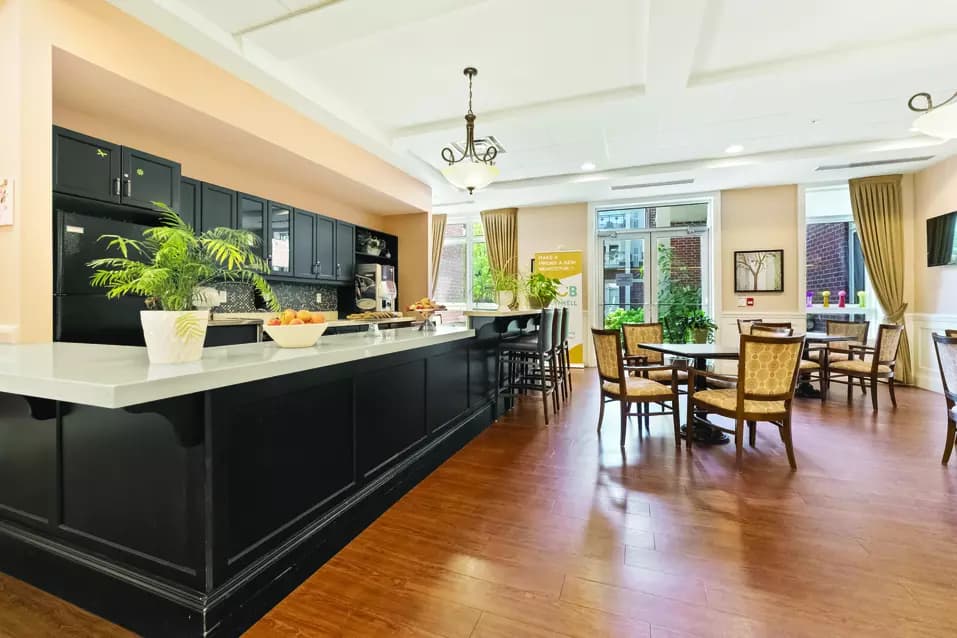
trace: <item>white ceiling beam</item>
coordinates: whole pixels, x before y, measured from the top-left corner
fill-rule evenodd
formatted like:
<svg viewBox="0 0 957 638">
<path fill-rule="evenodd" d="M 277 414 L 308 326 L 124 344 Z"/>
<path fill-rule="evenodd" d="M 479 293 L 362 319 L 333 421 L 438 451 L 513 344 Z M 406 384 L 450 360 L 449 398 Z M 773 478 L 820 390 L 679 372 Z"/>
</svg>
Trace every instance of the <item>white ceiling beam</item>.
<svg viewBox="0 0 957 638">
<path fill-rule="evenodd" d="M 714 21 L 706 19 L 711 15 L 707 0 L 648 0 L 649 13 L 646 22 L 648 31 L 645 37 L 639 39 L 646 43 L 645 59 L 646 63 L 645 78 L 646 92 L 651 96 L 676 94 L 686 89 L 690 80 L 699 42 L 706 24 Z"/>
<path fill-rule="evenodd" d="M 578 111 L 600 105 L 606 105 L 610 102 L 628 100 L 641 97 L 645 93 L 643 85 L 631 85 L 609 90 L 583 94 L 542 102 L 520 105 L 503 109 L 478 113 L 477 120 L 483 126 L 516 119 L 533 119 L 557 113 Z M 395 144 L 405 139 L 445 130 L 463 128 L 464 114 L 460 117 L 452 118 L 424 123 L 393 130 L 390 135 Z"/>
</svg>

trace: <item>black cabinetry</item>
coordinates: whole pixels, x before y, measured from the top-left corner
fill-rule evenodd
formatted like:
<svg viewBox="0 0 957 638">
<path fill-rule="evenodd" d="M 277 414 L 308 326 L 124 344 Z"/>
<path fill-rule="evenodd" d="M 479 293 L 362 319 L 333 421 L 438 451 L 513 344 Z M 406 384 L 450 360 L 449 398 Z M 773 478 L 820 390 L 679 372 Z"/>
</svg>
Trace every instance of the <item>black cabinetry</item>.
<svg viewBox="0 0 957 638">
<path fill-rule="evenodd" d="M 201 208 L 199 226 L 198 230 L 202 232 L 219 227 L 236 228 L 237 191 L 203 182 L 202 187 Z"/>
<path fill-rule="evenodd" d="M 335 228 L 336 220 L 318 215 L 313 215 L 317 218 L 316 225 L 316 237 L 315 241 L 316 249 L 317 274 L 319 279 L 330 280 L 336 278 L 336 235 Z"/>
<path fill-rule="evenodd" d="M 292 231 L 293 243 L 292 259 L 293 263 L 293 276 L 300 278 L 317 278 L 316 236 L 317 216 L 307 211 L 295 210 L 293 214 L 293 227 Z"/>
<path fill-rule="evenodd" d="M 177 210 L 180 205 L 180 191 L 181 169 L 180 164 L 145 152 L 115 144 L 58 127 L 53 128 L 53 191 L 152 210 L 154 201 L 164 203 Z"/>
<path fill-rule="evenodd" d="M 267 201 L 262 198 L 243 193 L 238 193 L 237 216 L 239 229 L 251 232 L 260 240 L 255 252 L 261 256 L 267 255 L 264 248 L 267 210 Z"/>
<path fill-rule="evenodd" d="M 180 184 L 180 206 L 179 211 L 180 215 L 186 223 L 195 229 L 199 228 L 197 224 L 201 208 L 201 201 L 202 185 L 199 181 L 186 177 L 182 177 Z"/>
<path fill-rule="evenodd" d="M 268 221 L 266 253 L 270 268 L 270 274 L 278 276 L 292 276 L 291 243 L 293 208 L 276 202 L 268 202 Z"/>
<path fill-rule="evenodd" d="M 356 254 L 355 226 L 351 224 L 336 220 L 335 225 L 336 245 L 335 249 L 336 261 L 335 277 L 338 281 L 349 282 L 353 281 L 355 272 Z"/>
</svg>

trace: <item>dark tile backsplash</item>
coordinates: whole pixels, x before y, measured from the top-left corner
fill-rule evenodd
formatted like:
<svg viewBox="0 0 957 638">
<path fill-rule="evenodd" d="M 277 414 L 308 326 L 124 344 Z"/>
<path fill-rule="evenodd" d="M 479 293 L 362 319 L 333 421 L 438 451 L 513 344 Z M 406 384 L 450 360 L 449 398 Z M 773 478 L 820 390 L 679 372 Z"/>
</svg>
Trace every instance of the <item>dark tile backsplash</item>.
<svg viewBox="0 0 957 638">
<path fill-rule="evenodd" d="M 305 309 L 320 311 L 337 311 L 337 289 L 332 286 L 313 284 L 304 284 L 280 282 L 273 282 L 272 287 L 278 298 L 282 308 Z M 257 311 L 255 295 L 253 288 L 245 283 L 218 283 L 214 287 L 227 293 L 227 302 L 215 308 L 214 312 L 224 313 L 253 312 Z M 316 294 L 322 294 L 322 303 L 316 303 Z"/>
</svg>

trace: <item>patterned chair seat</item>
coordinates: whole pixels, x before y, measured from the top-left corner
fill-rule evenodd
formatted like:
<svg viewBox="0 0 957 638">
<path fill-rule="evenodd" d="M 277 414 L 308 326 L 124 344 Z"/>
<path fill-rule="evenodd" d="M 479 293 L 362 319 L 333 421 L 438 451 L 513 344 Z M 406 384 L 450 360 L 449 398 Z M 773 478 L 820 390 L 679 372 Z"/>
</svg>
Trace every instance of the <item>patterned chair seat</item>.
<svg viewBox="0 0 957 638">
<path fill-rule="evenodd" d="M 647 378 L 654 381 L 665 382 L 670 384 L 672 376 L 672 371 L 661 369 L 659 370 L 652 370 L 647 373 Z M 679 382 L 686 382 L 688 377 L 687 371 L 679 370 L 677 376 Z"/>
<path fill-rule="evenodd" d="M 712 406 L 722 410 L 733 412 L 737 409 L 737 389 L 714 389 L 697 392 L 693 395 L 696 402 Z M 767 401 L 745 400 L 744 407 L 746 413 L 769 415 L 785 413 L 785 401 Z"/>
<path fill-rule="evenodd" d="M 664 400 L 669 400 L 673 398 L 671 387 L 651 380 L 638 377 L 629 377 L 626 381 L 626 388 L 627 396 L 632 397 L 638 397 L 646 399 L 660 398 Z M 620 396 L 620 388 L 619 384 L 607 381 L 602 384 L 603 390 L 615 396 Z"/>
<path fill-rule="evenodd" d="M 854 360 L 842 361 L 834 362 L 829 365 L 829 369 L 832 371 L 857 373 L 862 374 L 870 374 L 874 363 L 869 359 L 862 360 L 856 359 Z M 877 369 L 879 374 L 887 374 L 891 373 L 891 368 L 886 365 L 879 365 Z"/>
<path fill-rule="evenodd" d="M 843 352 L 826 351 L 828 354 L 828 361 L 842 361 L 848 359 L 848 354 Z M 809 353 L 809 359 L 819 363 L 825 350 L 820 349 L 818 350 L 814 350 Z"/>
<path fill-rule="evenodd" d="M 821 367 L 819 363 L 815 361 L 805 360 L 801 360 L 800 365 L 800 371 L 809 371 L 820 370 Z"/>
</svg>

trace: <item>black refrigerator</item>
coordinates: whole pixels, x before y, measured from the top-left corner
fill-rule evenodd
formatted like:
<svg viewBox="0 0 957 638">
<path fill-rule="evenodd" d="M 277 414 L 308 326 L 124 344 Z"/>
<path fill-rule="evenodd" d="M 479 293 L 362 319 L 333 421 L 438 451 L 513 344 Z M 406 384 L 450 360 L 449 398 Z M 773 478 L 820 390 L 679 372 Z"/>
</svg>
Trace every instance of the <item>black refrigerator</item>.
<svg viewBox="0 0 957 638">
<path fill-rule="evenodd" d="M 145 345 L 138 312 L 145 309 L 145 300 L 141 297 L 106 298 L 105 289 L 91 287 L 90 279 L 94 272 L 86 263 L 96 258 L 119 255 L 116 250 L 107 250 L 108 240 L 97 241 L 101 235 L 111 234 L 138 239 L 149 225 L 97 215 L 92 215 L 60 209 L 55 211 L 54 300 L 54 339 L 58 341 L 141 346 Z"/>
</svg>

